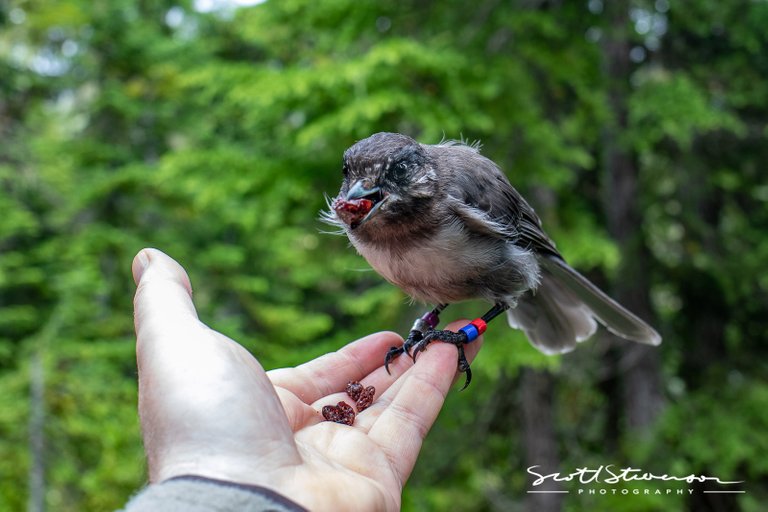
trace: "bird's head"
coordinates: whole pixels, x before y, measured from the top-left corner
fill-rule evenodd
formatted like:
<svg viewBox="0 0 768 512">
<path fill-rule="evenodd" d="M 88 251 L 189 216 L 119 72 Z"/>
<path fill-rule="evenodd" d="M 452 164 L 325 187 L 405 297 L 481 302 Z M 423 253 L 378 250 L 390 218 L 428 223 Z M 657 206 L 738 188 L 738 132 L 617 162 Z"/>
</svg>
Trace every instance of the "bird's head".
<svg viewBox="0 0 768 512">
<path fill-rule="evenodd" d="M 437 178 L 431 161 L 424 147 L 409 136 L 393 133 L 378 133 L 356 143 L 343 154 L 343 182 L 339 193 L 331 205 L 336 217 L 350 230 L 364 230 L 368 231 L 406 225 L 428 209 L 438 190 Z"/>
</svg>

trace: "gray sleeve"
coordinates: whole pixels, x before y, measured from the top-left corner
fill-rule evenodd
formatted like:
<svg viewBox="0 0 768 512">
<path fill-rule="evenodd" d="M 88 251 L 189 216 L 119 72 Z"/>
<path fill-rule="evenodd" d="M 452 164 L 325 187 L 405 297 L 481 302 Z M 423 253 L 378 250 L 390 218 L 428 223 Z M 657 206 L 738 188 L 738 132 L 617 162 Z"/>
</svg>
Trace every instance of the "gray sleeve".
<svg viewBox="0 0 768 512">
<path fill-rule="evenodd" d="M 233 512 L 306 512 L 306 509 L 275 492 L 266 488 L 217 480 L 196 476 L 181 476 L 147 487 L 129 501 L 122 512 Z"/>
</svg>

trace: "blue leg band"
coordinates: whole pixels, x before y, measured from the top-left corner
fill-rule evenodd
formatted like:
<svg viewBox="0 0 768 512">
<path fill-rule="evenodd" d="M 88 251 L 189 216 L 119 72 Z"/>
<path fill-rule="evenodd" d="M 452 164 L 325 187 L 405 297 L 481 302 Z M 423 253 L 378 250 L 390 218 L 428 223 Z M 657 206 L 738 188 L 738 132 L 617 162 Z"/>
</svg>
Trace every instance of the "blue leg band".
<svg viewBox="0 0 768 512">
<path fill-rule="evenodd" d="M 472 324 L 468 324 L 458 330 L 464 332 L 467 336 L 467 343 L 471 342 L 475 340 L 479 337 L 479 332 L 476 326 Z"/>
</svg>

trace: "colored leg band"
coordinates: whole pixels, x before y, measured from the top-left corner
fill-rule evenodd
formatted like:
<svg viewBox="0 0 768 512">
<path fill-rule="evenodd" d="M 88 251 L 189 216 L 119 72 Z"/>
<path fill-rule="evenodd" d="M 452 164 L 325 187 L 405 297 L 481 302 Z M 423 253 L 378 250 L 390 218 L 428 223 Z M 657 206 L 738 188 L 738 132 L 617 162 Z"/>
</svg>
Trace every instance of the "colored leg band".
<svg viewBox="0 0 768 512">
<path fill-rule="evenodd" d="M 479 334 L 478 330 L 476 326 L 470 323 L 463 327 L 458 330 L 464 332 L 467 336 L 467 343 L 471 342 L 478 338 Z"/>
<path fill-rule="evenodd" d="M 419 318 L 414 323 L 411 330 L 416 331 L 420 333 L 425 333 L 428 329 L 428 325 L 423 319 Z"/>
<path fill-rule="evenodd" d="M 431 311 L 424 314 L 421 318 L 430 328 L 434 329 L 438 325 L 439 321 L 439 316 Z"/>
<path fill-rule="evenodd" d="M 461 328 L 459 330 L 465 333 L 468 339 L 467 343 L 471 342 L 475 340 L 482 334 L 486 331 L 487 327 L 487 323 L 480 318 L 479 318 L 472 321 L 468 324 Z"/>
<path fill-rule="evenodd" d="M 474 320 L 469 323 L 473 325 L 478 329 L 479 334 L 483 334 L 486 330 L 487 328 L 487 324 L 482 318 L 478 318 Z"/>
</svg>

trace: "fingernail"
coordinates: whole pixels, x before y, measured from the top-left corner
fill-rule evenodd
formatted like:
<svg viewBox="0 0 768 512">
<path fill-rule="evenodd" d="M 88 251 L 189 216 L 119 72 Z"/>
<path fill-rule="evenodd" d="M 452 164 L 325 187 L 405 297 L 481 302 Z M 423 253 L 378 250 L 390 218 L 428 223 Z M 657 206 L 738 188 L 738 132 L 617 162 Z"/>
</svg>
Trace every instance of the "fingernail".
<svg viewBox="0 0 768 512">
<path fill-rule="evenodd" d="M 135 283 L 138 285 L 140 281 L 143 274 L 150 264 L 150 260 L 146 250 L 141 250 L 133 260 L 132 270 L 134 278 Z"/>
</svg>

